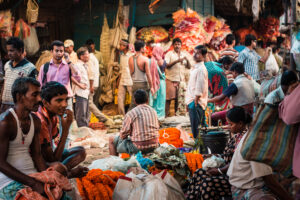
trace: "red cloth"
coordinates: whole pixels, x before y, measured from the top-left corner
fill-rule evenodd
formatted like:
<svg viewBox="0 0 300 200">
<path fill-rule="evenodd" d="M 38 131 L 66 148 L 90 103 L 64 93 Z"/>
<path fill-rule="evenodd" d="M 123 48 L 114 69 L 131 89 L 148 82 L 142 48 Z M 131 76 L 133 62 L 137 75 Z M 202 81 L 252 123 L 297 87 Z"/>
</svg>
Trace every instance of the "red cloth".
<svg viewBox="0 0 300 200">
<path fill-rule="evenodd" d="M 154 90 L 154 93 L 156 93 L 160 87 L 160 79 L 157 67 L 158 67 L 157 61 L 162 59 L 163 53 L 164 53 L 162 48 L 158 46 L 157 46 L 153 48 L 152 55 L 151 59 L 150 72 L 152 79 L 152 86 Z"/>
<path fill-rule="evenodd" d="M 35 199 L 42 200 L 57 200 L 61 199 L 63 192 L 64 191 L 68 191 L 72 190 L 72 187 L 67 178 L 61 174 L 54 170 L 54 168 L 50 167 L 45 171 L 38 173 L 31 174 L 30 176 L 37 180 L 42 182 L 46 184 L 45 185 L 44 189 L 46 194 L 48 198 L 46 198 L 42 196 L 38 193 L 34 191 L 29 187 L 25 187 L 25 188 L 17 192 L 17 194 L 15 198 L 15 200 L 31 200 Z"/>
</svg>

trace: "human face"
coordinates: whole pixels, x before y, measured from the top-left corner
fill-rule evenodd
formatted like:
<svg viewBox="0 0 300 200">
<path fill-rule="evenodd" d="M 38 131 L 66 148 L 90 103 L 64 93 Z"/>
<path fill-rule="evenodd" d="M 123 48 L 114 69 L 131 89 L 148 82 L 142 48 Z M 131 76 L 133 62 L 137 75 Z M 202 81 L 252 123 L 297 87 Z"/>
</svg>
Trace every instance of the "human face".
<svg viewBox="0 0 300 200">
<path fill-rule="evenodd" d="M 26 94 L 25 95 L 20 97 L 20 103 L 23 104 L 25 109 L 32 112 L 37 112 L 40 104 L 41 102 L 41 97 L 40 95 L 41 91 L 40 87 L 30 84 L 29 83 L 29 88 Z"/>
<path fill-rule="evenodd" d="M 92 45 L 89 45 L 93 53 L 95 50 L 95 44 L 90 44 Z"/>
<path fill-rule="evenodd" d="M 251 46 L 253 46 L 251 47 L 255 49 L 257 45 L 257 40 L 252 40 Z"/>
<path fill-rule="evenodd" d="M 86 52 L 84 54 L 80 56 L 80 60 L 81 60 L 85 63 L 87 63 L 89 60 L 89 55 L 88 51 L 84 51 Z"/>
<path fill-rule="evenodd" d="M 62 46 L 54 46 L 52 52 L 53 58 L 58 61 L 61 61 L 64 55 L 64 47 Z"/>
<path fill-rule="evenodd" d="M 125 51 L 127 48 L 127 46 L 122 44 L 120 44 L 120 46 L 119 50 L 121 51 Z"/>
<path fill-rule="evenodd" d="M 231 71 L 231 73 L 233 76 L 233 78 L 236 78 L 239 74 L 235 71 Z"/>
<path fill-rule="evenodd" d="M 175 42 L 173 45 L 175 52 L 180 52 L 182 44 L 179 42 Z"/>
<path fill-rule="evenodd" d="M 230 127 L 230 132 L 235 134 L 236 133 L 240 133 L 244 131 L 245 127 L 245 125 L 241 122 L 236 123 L 231 121 L 226 117 L 228 124 Z"/>
<path fill-rule="evenodd" d="M 20 51 L 13 47 L 13 45 L 8 45 L 6 46 L 7 50 L 8 58 L 13 61 L 17 61 L 21 60 L 23 53 L 24 52 Z"/>
<path fill-rule="evenodd" d="M 68 46 L 70 47 L 65 47 L 65 51 L 70 54 L 73 52 L 74 46 Z"/>
<path fill-rule="evenodd" d="M 43 104 L 44 106 L 49 112 L 55 114 L 53 115 L 57 115 L 62 116 L 65 112 L 68 105 L 68 95 L 66 94 L 62 94 L 64 95 L 59 95 L 54 97 L 48 102 L 45 100 L 43 100 Z"/>
</svg>

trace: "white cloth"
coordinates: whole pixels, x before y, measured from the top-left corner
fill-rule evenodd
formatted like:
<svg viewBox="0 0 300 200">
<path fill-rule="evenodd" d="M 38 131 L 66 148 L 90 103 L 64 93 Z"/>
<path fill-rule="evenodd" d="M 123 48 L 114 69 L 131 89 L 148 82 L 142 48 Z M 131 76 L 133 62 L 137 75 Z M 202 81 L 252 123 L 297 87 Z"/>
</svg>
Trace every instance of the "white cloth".
<svg viewBox="0 0 300 200">
<path fill-rule="evenodd" d="M 125 86 L 132 86 L 133 84 L 133 82 L 131 76 L 128 62 L 130 57 L 134 54 L 130 52 L 125 53 L 127 54 L 121 53 L 120 58 L 120 68 L 121 74 L 120 85 Z"/>
<path fill-rule="evenodd" d="M 166 75 L 166 79 L 177 82 L 184 81 L 185 81 L 185 74 L 186 70 L 187 62 L 185 59 L 182 64 L 181 62 L 177 63 L 170 68 L 166 68 L 165 71 Z M 169 51 L 165 56 L 165 60 L 167 64 L 169 64 L 177 60 L 186 57 L 191 63 L 191 57 L 189 53 L 185 51 L 180 51 L 180 52 L 179 56 L 173 49 L 173 51 Z"/>
<path fill-rule="evenodd" d="M 83 61 L 79 60 L 78 61 L 74 66 L 78 70 L 81 77 L 81 79 L 80 83 L 84 84 L 88 87 L 84 90 L 85 89 L 82 89 L 76 85 L 74 87 L 74 91 L 75 95 L 88 99 L 90 91 L 90 85 L 88 73 L 88 63 L 84 63 Z"/>
<path fill-rule="evenodd" d="M 28 133 L 25 137 L 24 144 L 22 142 L 22 131 L 20 127 L 20 123 L 18 118 L 13 108 L 12 107 L 9 111 L 11 112 L 14 117 L 16 121 L 17 129 L 17 133 L 16 138 L 12 141 L 9 142 L 8 152 L 7 159 L 6 159 L 9 164 L 21 172 L 27 175 L 33 173 L 37 172 L 34 166 L 34 164 L 31 156 L 29 151 L 34 135 L 34 124 L 31 114 L 30 117 L 31 123 L 29 132 Z M 2 189 L 14 180 L 11 179 L 1 172 L 0 173 L 0 189 Z"/>
<path fill-rule="evenodd" d="M 89 78 L 89 79 L 94 81 L 93 83 L 93 87 L 96 88 L 100 87 L 99 86 L 100 73 L 99 62 L 95 55 L 92 53 L 90 53 L 90 56 L 89 65 L 92 76 L 90 77 Z"/>
<path fill-rule="evenodd" d="M 239 189 L 249 189 L 254 188 L 261 187 L 265 184 L 262 177 L 273 174 L 271 167 L 265 164 L 252 161 L 248 161 L 244 159 L 243 158 L 241 154 L 241 149 L 247 133 L 246 133 L 241 140 L 238 145 L 235 151 L 228 170 L 227 175 L 229 176 L 229 180 L 230 184 L 238 188 Z"/>
<path fill-rule="evenodd" d="M 242 74 L 238 76 L 237 76 L 234 81 L 233 83 L 235 84 L 238 89 L 238 93 L 236 95 L 232 95 L 231 97 L 231 101 L 232 105 L 237 106 L 241 106 L 249 104 L 254 102 L 255 100 L 255 94 L 253 82 L 247 78 Z"/>
<path fill-rule="evenodd" d="M 185 101 L 186 105 L 191 104 L 189 103 L 193 102 L 196 97 L 196 96 L 200 96 L 198 103 L 202 108 L 204 110 L 206 109 L 208 97 L 208 73 L 203 61 L 199 63 L 195 64 L 195 68 L 190 71 L 190 78 L 188 84 L 187 91 L 186 89 Z"/>
</svg>

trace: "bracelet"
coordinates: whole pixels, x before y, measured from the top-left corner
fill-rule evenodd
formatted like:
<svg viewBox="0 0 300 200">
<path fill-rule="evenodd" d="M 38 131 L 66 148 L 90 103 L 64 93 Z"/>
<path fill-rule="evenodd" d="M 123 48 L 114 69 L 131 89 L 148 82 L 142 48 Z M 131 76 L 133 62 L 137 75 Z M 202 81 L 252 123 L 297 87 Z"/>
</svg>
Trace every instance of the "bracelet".
<svg viewBox="0 0 300 200">
<path fill-rule="evenodd" d="M 221 172 L 220 168 L 218 168 L 219 173 L 222 175 L 223 175 L 222 170 Z"/>
</svg>

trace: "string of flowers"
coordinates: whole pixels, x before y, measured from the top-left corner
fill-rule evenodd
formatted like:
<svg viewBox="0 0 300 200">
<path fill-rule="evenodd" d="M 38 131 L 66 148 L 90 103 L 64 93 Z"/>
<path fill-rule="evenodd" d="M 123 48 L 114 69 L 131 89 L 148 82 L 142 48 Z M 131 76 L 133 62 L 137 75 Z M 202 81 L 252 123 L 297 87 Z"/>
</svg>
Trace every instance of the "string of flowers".
<svg viewBox="0 0 300 200">
<path fill-rule="evenodd" d="M 120 176 L 124 176 L 124 174 L 120 172 L 114 172 L 109 170 L 105 171 L 103 171 L 100 169 L 92 169 L 94 170 L 90 170 L 86 176 L 82 178 L 78 179 L 76 179 L 78 189 L 83 200 L 112 200 L 113 191 L 115 187 L 117 181 Z"/>
<path fill-rule="evenodd" d="M 201 154 L 188 153 L 184 153 L 185 156 L 187 161 L 188 166 L 192 174 L 194 174 L 194 173 L 197 169 L 202 168 L 202 164 L 204 160 Z"/>
<path fill-rule="evenodd" d="M 159 143 L 162 144 L 166 142 L 167 143 L 172 145 L 176 147 L 176 148 L 183 147 L 183 141 L 180 137 L 181 133 L 177 128 L 165 128 L 167 129 L 163 129 L 159 130 Z"/>
</svg>

